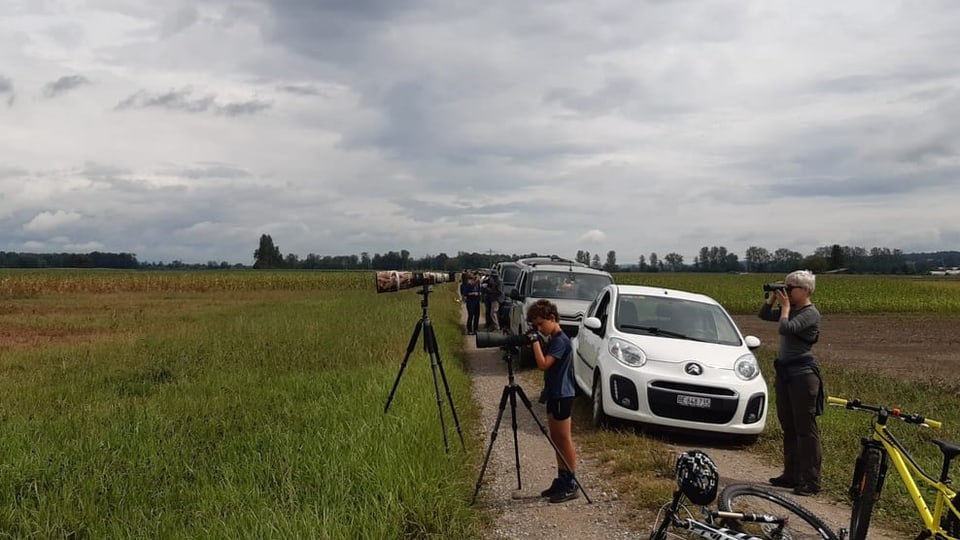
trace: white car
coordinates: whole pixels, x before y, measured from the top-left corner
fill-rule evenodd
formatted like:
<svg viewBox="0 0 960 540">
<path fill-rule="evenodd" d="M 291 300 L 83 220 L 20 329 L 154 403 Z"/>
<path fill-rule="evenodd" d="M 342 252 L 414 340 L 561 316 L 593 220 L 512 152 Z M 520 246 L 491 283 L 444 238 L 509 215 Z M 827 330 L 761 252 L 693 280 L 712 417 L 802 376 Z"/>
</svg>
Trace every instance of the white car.
<svg viewBox="0 0 960 540">
<path fill-rule="evenodd" d="M 751 351 L 761 344 L 756 336 L 743 336 L 725 309 L 712 298 L 699 294 L 663 288 L 612 284 L 602 289 L 581 321 L 575 344 L 575 380 L 580 389 L 593 400 L 593 424 L 602 425 L 610 417 L 674 428 L 732 434 L 751 442 L 764 430 L 768 401 L 767 389 L 757 359 Z"/>
</svg>

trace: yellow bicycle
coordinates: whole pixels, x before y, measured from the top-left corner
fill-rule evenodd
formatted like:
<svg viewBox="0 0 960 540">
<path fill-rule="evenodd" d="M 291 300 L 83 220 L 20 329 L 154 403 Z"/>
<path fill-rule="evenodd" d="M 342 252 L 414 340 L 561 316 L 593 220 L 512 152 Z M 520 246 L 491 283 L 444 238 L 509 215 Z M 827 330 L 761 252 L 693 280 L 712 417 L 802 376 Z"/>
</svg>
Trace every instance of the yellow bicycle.
<svg viewBox="0 0 960 540">
<path fill-rule="evenodd" d="M 941 428 L 941 422 L 926 418 L 918 414 L 907 414 L 899 409 L 865 404 L 856 399 L 827 397 L 828 405 L 842 406 L 850 410 L 860 410 L 874 413 L 872 436 L 861 440 L 861 453 L 857 459 L 850 491 L 853 505 L 848 540 L 866 540 L 870 520 L 874 505 L 879 498 L 890 461 L 892 462 L 920 515 L 925 529 L 915 538 L 920 539 L 928 538 L 948 540 L 960 540 L 960 502 L 955 491 L 950 486 L 949 469 L 951 460 L 960 454 L 960 445 L 940 440 L 931 440 L 943 452 L 943 464 L 939 478 L 935 478 L 924 471 L 910 454 L 887 428 L 887 421 L 891 418 L 897 418 L 908 423 L 928 427 Z M 918 480 L 932 488 L 936 494 L 932 509 L 921 492 Z"/>
</svg>

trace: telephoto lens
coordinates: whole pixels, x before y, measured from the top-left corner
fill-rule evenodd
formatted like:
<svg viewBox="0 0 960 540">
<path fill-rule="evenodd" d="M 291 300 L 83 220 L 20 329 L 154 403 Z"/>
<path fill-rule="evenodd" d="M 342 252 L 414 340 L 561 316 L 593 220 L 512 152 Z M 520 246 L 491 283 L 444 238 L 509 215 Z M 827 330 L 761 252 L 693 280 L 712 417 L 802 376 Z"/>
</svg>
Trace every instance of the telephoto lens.
<svg viewBox="0 0 960 540">
<path fill-rule="evenodd" d="M 530 338 L 526 335 L 512 335 L 493 332 L 476 332 L 476 348 L 504 347 L 519 347 L 530 343 Z"/>
</svg>

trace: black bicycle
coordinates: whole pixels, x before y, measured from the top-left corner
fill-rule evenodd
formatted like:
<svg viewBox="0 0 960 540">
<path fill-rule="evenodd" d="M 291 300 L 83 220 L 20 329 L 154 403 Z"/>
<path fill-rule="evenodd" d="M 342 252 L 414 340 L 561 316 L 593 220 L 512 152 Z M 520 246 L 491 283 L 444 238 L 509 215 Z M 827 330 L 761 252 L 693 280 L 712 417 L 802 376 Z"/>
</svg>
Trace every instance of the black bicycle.
<svg viewBox="0 0 960 540">
<path fill-rule="evenodd" d="M 706 507 L 717 499 L 719 477 L 715 463 L 700 450 L 689 450 L 678 455 L 675 469 L 677 486 L 671 502 L 662 507 L 649 540 L 662 540 L 678 536 L 670 530 L 681 530 L 713 540 L 802 540 L 806 539 L 843 540 L 843 536 L 838 536 L 814 514 L 793 501 L 778 494 L 750 484 L 732 484 L 725 487 L 719 495 L 717 511 Z M 694 519 L 692 512 L 683 504 L 686 500 L 702 508 L 703 520 Z"/>
</svg>

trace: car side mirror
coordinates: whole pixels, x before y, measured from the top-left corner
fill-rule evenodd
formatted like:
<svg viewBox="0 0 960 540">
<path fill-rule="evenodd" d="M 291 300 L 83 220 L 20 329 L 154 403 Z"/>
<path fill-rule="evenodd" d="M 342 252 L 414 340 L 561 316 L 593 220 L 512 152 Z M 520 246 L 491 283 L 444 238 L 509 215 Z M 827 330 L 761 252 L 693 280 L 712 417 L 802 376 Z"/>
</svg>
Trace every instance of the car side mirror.
<svg viewBox="0 0 960 540">
<path fill-rule="evenodd" d="M 752 350 L 758 348 L 761 344 L 760 339 L 752 335 L 744 336 L 744 340 L 747 347 Z"/>
<path fill-rule="evenodd" d="M 584 326 L 589 329 L 594 330 L 598 330 L 602 327 L 602 323 L 599 318 L 595 317 L 587 317 L 583 322 Z"/>
<path fill-rule="evenodd" d="M 513 300 L 519 301 L 523 299 L 522 298 L 518 290 L 516 289 L 511 289 L 509 297 Z"/>
</svg>

